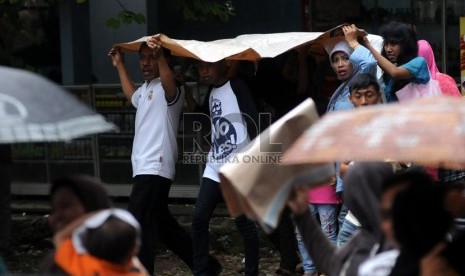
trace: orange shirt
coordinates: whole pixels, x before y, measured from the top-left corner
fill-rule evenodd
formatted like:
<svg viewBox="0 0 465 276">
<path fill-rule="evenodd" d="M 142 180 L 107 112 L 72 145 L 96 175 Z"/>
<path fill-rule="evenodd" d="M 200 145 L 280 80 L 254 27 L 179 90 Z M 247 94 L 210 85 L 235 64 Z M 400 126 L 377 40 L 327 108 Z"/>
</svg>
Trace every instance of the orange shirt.
<svg viewBox="0 0 465 276">
<path fill-rule="evenodd" d="M 146 275 L 135 269 L 133 262 L 130 262 L 126 265 L 121 265 L 112 263 L 98 258 L 88 254 L 78 254 L 75 249 L 70 238 L 68 238 L 61 243 L 55 254 L 55 263 L 67 273 L 71 275 L 94 276 L 96 275 L 101 276 L 112 276 L 116 275 L 139 276 Z"/>
</svg>

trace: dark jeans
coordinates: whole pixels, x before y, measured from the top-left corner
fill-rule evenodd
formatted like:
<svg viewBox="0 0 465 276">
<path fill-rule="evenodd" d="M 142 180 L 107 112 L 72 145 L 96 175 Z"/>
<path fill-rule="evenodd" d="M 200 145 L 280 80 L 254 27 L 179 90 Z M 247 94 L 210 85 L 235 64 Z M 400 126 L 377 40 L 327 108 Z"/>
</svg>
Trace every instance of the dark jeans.
<svg viewBox="0 0 465 276">
<path fill-rule="evenodd" d="M 345 205 L 343 202 L 340 207 L 340 208 L 338 216 L 338 229 L 340 230 L 342 227 L 345 220 L 346 215 L 347 215 L 349 210 Z"/>
<path fill-rule="evenodd" d="M 282 213 L 276 229 L 270 234 L 269 238 L 280 254 L 280 268 L 294 273 L 296 267 L 300 260 L 296 250 L 298 250 L 296 237 L 295 232 L 295 227 L 292 220 L 291 216 L 291 212 L 289 208 L 285 207 Z"/>
<path fill-rule="evenodd" d="M 178 223 L 171 214 L 168 208 L 168 196 L 172 180 L 156 175 L 137 175 L 134 179 L 134 183 L 129 200 L 128 210 L 134 215 L 141 225 L 142 231 L 142 242 L 139 256 L 140 260 L 152 276 L 154 272 L 154 264 L 157 241 L 163 242 L 168 248 L 177 255 L 192 269 L 193 267 L 192 240 L 190 236 Z"/>
<path fill-rule="evenodd" d="M 192 231 L 194 258 L 194 275 L 211 275 L 211 268 L 209 268 L 209 226 L 211 217 L 214 210 L 219 203 L 223 201 L 219 183 L 204 177 L 202 183 L 193 213 L 192 227 Z M 244 216 L 241 216 L 235 219 L 235 224 L 242 236 L 244 244 L 245 258 L 245 275 L 258 275 L 259 250 L 257 229 L 255 223 Z"/>
</svg>

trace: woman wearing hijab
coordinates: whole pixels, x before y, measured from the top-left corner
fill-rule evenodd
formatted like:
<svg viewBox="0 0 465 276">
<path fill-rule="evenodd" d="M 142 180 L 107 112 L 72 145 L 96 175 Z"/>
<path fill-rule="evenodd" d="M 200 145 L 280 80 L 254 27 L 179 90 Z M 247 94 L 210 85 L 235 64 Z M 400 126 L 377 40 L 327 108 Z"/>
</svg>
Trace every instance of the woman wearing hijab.
<svg viewBox="0 0 465 276">
<path fill-rule="evenodd" d="M 308 208 L 306 201 L 306 189 L 302 188 L 304 186 L 297 186 L 295 191 L 296 198 L 289 201 L 289 205 L 293 211 L 294 215 L 294 220 L 302 236 L 305 245 L 313 260 L 318 272 L 329 276 L 344 275 L 348 276 L 353 275 L 357 275 L 358 267 L 363 261 L 367 259 L 371 252 L 384 249 L 383 238 L 382 232 L 380 226 L 380 217 L 378 213 L 373 210 L 379 210 L 382 183 L 394 173 L 392 166 L 388 163 L 368 163 L 360 162 L 351 166 L 344 177 L 344 181 L 345 189 L 343 194 L 345 203 L 359 221 L 361 225 L 361 230 L 341 248 L 336 248 L 326 237 L 322 231 L 317 221 L 312 215 Z"/>
<path fill-rule="evenodd" d="M 437 81 L 443 95 L 451 96 L 456 97 L 461 97 L 458 87 L 454 79 L 448 75 L 443 73 L 440 73 L 436 65 L 434 54 L 430 44 L 425 40 L 418 40 L 418 56 L 422 57 L 426 60 L 430 73 L 431 79 Z"/>
</svg>

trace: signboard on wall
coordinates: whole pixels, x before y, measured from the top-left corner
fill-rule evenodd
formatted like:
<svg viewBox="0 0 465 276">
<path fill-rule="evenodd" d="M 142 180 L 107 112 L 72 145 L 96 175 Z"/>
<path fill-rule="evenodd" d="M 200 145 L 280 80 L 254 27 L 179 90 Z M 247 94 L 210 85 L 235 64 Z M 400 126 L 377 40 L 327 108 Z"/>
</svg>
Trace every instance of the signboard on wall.
<svg viewBox="0 0 465 276">
<path fill-rule="evenodd" d="M 462 95 L 465 95 L 465 17 L 460 17 L 460 60 L 461 80 L 461 91 Z"/>
</svg>

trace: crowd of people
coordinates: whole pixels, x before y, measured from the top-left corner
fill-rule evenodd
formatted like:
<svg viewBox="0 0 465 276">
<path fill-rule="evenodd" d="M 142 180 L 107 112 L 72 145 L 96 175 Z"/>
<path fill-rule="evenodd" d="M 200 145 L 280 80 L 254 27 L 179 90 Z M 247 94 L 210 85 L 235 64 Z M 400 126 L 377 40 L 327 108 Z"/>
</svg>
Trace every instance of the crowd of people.
<svg viewBox="0 0 465 276">
<path fill-rule="evenodd" d="M 140 68 L 145 82 L 138 88 L 131 79 L 124 64 L 124 53 L 115 47 L 108 54 L 118 74 L 124 94 L 136 109 L 134 143 L 131 157 L 134 181 L 127 211 L 114 208 L 101 182 L 88 176 L 74 175 L 58 179 L 52 184 L 50 192 L 51 205 L 50 224 L 53 230 L 56 249 L 44 261 L 40 271 L 51 274 L 86 275 L 153 275 L 155 255 L 158 242 L 162 242 L 185 262 L 194 275 L 220 275 L 222 264 L 209 253 L 209 224 L 216 206 L 224 200 L 220 186 L 219 169 L 233 155 L 241 151 L 259 132 L 256 128 L 259 112 L 270 112 L 274 122 L 308 96 L 324 102 L 325 108 L 319 111 L 325 113 L 399 101 L 396 92 L 407 89 L 409 84 L 426 84 L 437 81 L 443 95 L 461 97 L 455 82 L 437 69 L 433 52 L 427 41 L 417 41 L 415 29 L 405 23 L 391 22 L 379 29 L 384 42 L 380 53 L 354 25 L 342 26 L 343 39 L 333 45 L 326 45 L 330 68 L 339 82 L 326 100 L 322 83 L 317 76 L 322 70 L 321 65 L 307 55 L 305 47 L 288 52 L 272 60 L 261 60 L 256 68 L 225 60 L 212 63 L 201 61 L 194 62 L 199 74 L 198 81 L 209 86 L 204 102 L 197 102 L 170 67 L 170 52 L 164 49 L 158 36 L 153 36 L 139 48 Z M 281 254 L 281 262 L 276 274 L 281 275 L 465 275 L 465 263 L 461 260 L 465 252 L 465 234 L 453 221 L 465 217 L 465 172 L 438 168 L 426 168 L 403 162 L 408 160 L 369 163 L 348 160 L 334 164 L 335 174 L 332 182 L 311 190 L 305 184 L 294 186 L 277 228 L 269 237 Z M 175 173 L 177 154 L 176 134 L 184 100 L 191 111 L 209 114 L 211 129 L 211 147 L 207 157 L 201 185 L 193 211 L 191 233 L 182 228 L 168 209 L 168 196 Z M 243 215 L 234 219 L 243 240 L 244 258 L 244 275 L 259 275 L 259 240 L 256 223 Z M 296 270 L 298 262 L 302 262 L 302 271 Z M 384 73 L 377 79 L 378 66 Z"/>
</svg>

